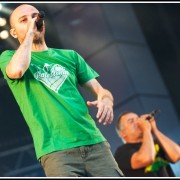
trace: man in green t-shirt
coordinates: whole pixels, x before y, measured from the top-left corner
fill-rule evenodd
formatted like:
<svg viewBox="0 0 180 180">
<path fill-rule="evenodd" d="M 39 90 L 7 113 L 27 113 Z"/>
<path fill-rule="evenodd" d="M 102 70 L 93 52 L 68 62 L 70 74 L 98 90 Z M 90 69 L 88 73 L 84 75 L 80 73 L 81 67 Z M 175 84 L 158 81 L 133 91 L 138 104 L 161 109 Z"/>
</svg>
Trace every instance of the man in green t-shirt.
<svg viewBox="0 0 180 180">
<path fill-rule="evenodd" d="M 98 118 L 99 123 L 103 123 L 104 125 L 111 124 L 113 120 L 113 96 L 108 90 L 103 88 L 96 79 L 99 75 L 93 70 L 77 52 L 69 50 L 49 48 L 46 44 L 44 39 L 45 29 L 45 24 L 40 17 L 42 14 L 33 6 L 26 4 L 22 4 L 15 9 L 11 14 L 10 19 L 10 23 L 11 27 L 10 32 L 13 37 L 18 39 L 20 45 L 17 50 L 8 50 L 3 52 L 0 57 L 0 68 L 16 100 L 27 123 L 33 138 L 36 155 L 39 161 L 44 169 L 46 176 L 61 176 L 68 177 L 72 176 L 103 177 L 107 176 L 114 177 L 119 177 L 123 175 L 116 162 L 110 150 L 110 145 L 101 133 L 88 111 L 87 106 L 94 106 L 98 108 L 96 117 Z M 77 85 L 79 84 L 84 87 L 94 94 L 97 99 L 92 102 L 88 101 L 87 105 L 78 90 Z"/>
</svg>

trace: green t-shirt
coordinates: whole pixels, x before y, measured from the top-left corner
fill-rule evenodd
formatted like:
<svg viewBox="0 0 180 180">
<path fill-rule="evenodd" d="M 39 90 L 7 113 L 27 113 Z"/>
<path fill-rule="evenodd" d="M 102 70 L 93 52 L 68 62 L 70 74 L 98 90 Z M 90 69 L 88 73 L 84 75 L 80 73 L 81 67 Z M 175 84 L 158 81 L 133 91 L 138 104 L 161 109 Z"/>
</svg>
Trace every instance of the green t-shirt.
<svg viewBox="0 0 180 180">
<path fill-rule="evenodd" d="M 67 149 L 79 146 L 93 144 L 105 141 L 105 138 L 97 127 L 94 121 L 90 115 L 88 109 L 84 100 L 77 88 L 78 84 L 82 85 L 89 80 L 99 76 L 84 60 L 78 53 L 72 50 L 55 49 L 51 48 L 49 50 L 41 52 L 31 52 L 31 62 L 29 68 L 21 79 L 12 80 L 8 78 L 5 72 L 5 68 L 15 52 L 14 50 L 8 50 L 3 52 L 0 57 L 0 68 L 17 102 L 28 125 L 33 138 L 37 159 L 44 155 L 54 151 Z"/>
</svg>

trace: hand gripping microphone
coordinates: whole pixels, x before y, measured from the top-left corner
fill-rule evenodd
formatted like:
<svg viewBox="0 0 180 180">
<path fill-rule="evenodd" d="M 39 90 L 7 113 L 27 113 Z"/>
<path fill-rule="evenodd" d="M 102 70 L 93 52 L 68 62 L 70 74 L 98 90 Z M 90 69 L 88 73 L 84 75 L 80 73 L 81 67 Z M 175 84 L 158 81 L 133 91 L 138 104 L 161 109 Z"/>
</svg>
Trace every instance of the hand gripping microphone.
<svg viewBox="0 0 180 180">
<path fill-rule="evenodd" d="M 45 15 L 44 11 L 40 11 L 38 15 L 37 14 L 37 19 L 35 23 L 36 23 L 37 29 L 38 31 L 42 31 L 43 22 Z"/>
<path fill-rule="evenodd" d="M 158 114 L 159 116 L 160 110 L 158 109 L 153 110 L 150 114 L 149 112 L 149 116 L 145 119 L 148 120 L 149 120 L 153 117 L 156 117 L 157 119 Z"/>
</svg>

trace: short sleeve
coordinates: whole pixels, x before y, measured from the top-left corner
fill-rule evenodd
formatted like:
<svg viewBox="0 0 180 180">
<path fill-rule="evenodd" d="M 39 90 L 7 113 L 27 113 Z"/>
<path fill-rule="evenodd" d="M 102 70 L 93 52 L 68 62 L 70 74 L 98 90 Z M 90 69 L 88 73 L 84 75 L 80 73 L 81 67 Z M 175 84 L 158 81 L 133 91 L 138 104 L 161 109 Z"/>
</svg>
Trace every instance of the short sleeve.
<svg viewBox="0 0 180 180">
<path fill-rule="evenodd" d="M 9 81 L 15 81 L 10 79 L 7 77 L 6 71 L 6 67 L 9 62 L 11 59 L 14 53 L 14 51 L 12 50 L 7 50 L 3 52 L 0 56 L 0 68 L 2 72 L 5 79 Z"/>
<path fill-rule="evenodd" d="M 81 86 L 82 85 L 88 81 L 95 78 L 99 77 L 99 75 L 93 68 L 89 66 L 85 60 L 84 61 L 83 57 L 76 52 L 74 50 L 74 58 L 76 59 L 77 67 L 77 76 L 78 82 Z"/>
</svg>

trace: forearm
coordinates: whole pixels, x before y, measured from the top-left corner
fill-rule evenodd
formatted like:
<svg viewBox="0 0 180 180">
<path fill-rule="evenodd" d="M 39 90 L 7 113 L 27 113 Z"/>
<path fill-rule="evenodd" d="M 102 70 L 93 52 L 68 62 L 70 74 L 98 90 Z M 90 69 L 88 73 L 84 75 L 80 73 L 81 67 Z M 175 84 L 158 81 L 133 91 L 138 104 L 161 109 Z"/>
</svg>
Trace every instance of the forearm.
<svg viewBox="0 0 180 180">
<path fill-rule="evenodd" d="M 137 169 L 145 167 L 153 163 L 155 159 L 155 153 L 156 153 L 155 151 L 154 142 L 150 131 L 144 131 L 143 136 L 142 142 L 141 146 L 138 151 L 133 154 L 131 161 L 131 165 L 133 169 Z"/>
<path fill-rule="evenodd" d="M 150 131 L 146 131 L 143 133 L 143 137 L 142 144 L 139 150 L 139 154 L 144 161 L 154 160 L 155 156 L 155 150 L 153 138 Z"/>
<path fill-rule="evenodd" d="M 155 156 L 155 150 L 153 136 L 152 138 L 151 132 L 147 131 L 146 130 L 143 134 L 143 138 L 142 145 L 139 151 L 141 152 L 141 156 L 143 154 L 145 155 L 142 157 L 148 156 L 153 159 Z"/>
<path fill-rule="evenodd" d="M 111 92 L 106 89 L 100 89 L 97 95 L 97 99 L 99 100 L 103 100 L 105 98 L 109 98 L 107 99 L 111 100 L 112 104 L 114 100 L 114 99 L 111 93 Z"/>
<path fill-rule="evenodd" d="M 89 81 L 84 84 L 84 87 L 90 91 L 97 99 L 97 100 L 101 100 L 100 101 L 104 99 L 105 98 L 109 98 L 113 103 L 113 99 L 114 100 L 112 95 L 111 92 L 106 89 L 102 87 L 96 79 L 93 79 Z"/>
<path fill-rule="evenodd" d="M 162 133 L 157 129 L 153 131 L 154 134 L 160 143 L 167 155 L 171 161 L 175 163 L 176 162 L 179 160 L 180 160 L 180 148 L 178 144 L 177 144 L 169 138 Z"/>
<path fill-rule="evenodd" d="M 27 34 L 24 40 L 15 53 L 9 63 L 6 68 L 6 72 L 9 78 L 14 79 L 21 78 L 25 72 L 28 68 L 30 63 L 31 57 L 31 47 L 33 38 L 33 34 L 32 33 L 28 33 L 30 34 Z"/>
<path fill-rule="evenodd" d="M 98 109 L 97 115 L 96 116 L 99 120 L 100 124 L 103 120 L 104 121 L 103 125 L 111 124 L 113 120 L 114 116 L 113 109 L 113 97 L 111 93 L 107 90 L 102 87 L 98 82 L 96 79 L 93 79 L 89 81 L 84 85 L 87 88 L 96 96 L 97 100 L 93 101 L 94 102 L 87 101 L 88 106 L 96 106 Z"/>
</svg>

